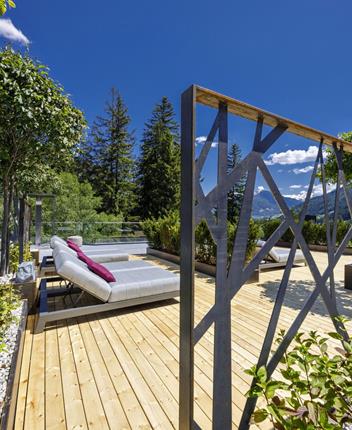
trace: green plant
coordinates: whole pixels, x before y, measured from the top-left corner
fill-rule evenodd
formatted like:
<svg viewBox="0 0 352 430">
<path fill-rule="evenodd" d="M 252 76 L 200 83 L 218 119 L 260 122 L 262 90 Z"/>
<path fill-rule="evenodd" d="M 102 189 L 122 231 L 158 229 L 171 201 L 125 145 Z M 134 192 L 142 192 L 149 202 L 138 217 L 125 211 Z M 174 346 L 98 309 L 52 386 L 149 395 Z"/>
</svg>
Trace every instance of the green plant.
<svg viewBox="0 0 352 430">
<path fill-rule="evenodd" d="M 17 272 L 19 263 L 19 245 L 17 244 L 11 244 L 9 250 L 10 260 L 9 267 L 10 273 L 14 274 L 15 273 Z"/>
<path fill-rule="evenodd" d="M 269 418 L 275 429 L 281 430 L 290 429 L 341 429 L 345 425 L 352 424 L 352 338 L 345 342 L 340 334 L 333 332 L 324 337 L 311 330 L 307 335 L 300 333 L 296 335 L 293 348 L 285 354 L 281 362 L 283 366 L 280 368 L 281 379 L 268 378 L 266 367 L 252 368 L 246 372 L 254 377 L 256 381 L 255 386 L 246 394 L 252 397 L 262 397 L 267 405 L 254 411 L 252 419 L 256 424 Z M 334 352 L 329 351 L 328 341 L 329 337 L 342 341 L 342 347 L 336 347 Z M 277 343 L 281 342 L 285 332 L 281 330 Z"/>
<path fill-rule="evenodd" d="M 145 220 L 142 224 L 143 230 L 149 242 L 154 248 L 167 251 L 176 254 L 180 254 L 180 221 L 178 212 L 174 211 L 167 215 L 158 219 L 152 218 Z M 195 231 L 195 236 L 196 248 L 195 252 L 197 261 L 209 264 L 215 264 L 216 260 L 216 246 L 212 238 L 211 234 L 205 221 L 200 222 Z M 262 233 L 260 225 L 251 219 L 250 221 L 247 246 L 246 257 L 247 262 L 251 258 L 256 247 L 256 243 Z M 237 228 L 236 224 L 228 222 L 227 226 L 228 230 L 228 255 L 230 260 L 232 253 L 234 240 Z"/>
<path fill-rule="evenodd" d="M 14 310 L 18 307 L 19 302 L 19 298 L 12 284 L 0 284 L 0 353 L 4 348 L 5 346 L 3 341 L 4 335 L 8 326 L 10 325 L 14 318 L 12 312 Z"/>
<path fill-rule="evenodd" d="M 11 244 L 10 247 L 10 261 L 9 265 L 10 273 L 12 273 L 13 274 L 17 272 L 19 264 L 19 244 Z M 30 250 L 30 243 L 28 242 L 24 244 L 23 257 L 23 261 L 32 261 L 32 256 Z"/>
</svg>

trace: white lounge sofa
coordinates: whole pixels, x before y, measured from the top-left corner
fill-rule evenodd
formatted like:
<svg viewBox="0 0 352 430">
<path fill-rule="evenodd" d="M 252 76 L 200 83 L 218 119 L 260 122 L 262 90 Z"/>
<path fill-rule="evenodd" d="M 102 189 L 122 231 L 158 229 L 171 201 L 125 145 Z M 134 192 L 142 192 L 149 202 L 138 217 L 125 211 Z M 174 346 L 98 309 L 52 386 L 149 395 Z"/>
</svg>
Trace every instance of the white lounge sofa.
<svg viewBox="0 0 352 430">
<path fill-rule="evenodd" d="M 128 260 L 129 256 L 125 253 L 120 253 L 116 252 L 116 249 L 112 248 L 105 248 L 101 250 L 97 249 L 93 250 L 89 248 L 87 250 L 83 245 L 82 251 L 90 258 L 94 261 L 100 263 L 110 262 L 123 261 Z M 57 236 L 53 236 L 50 241 L 50 245 L 53 250 L 53 256 L 55 249 L 66 249 L 66 252 L 76 255 L 76 252 L 68 246 L 66 241 L 61 238 Z"/>
<path fill-rule="evenodd" d="M 274 247 L 269 250 L 269 251 L 264 263 L 263 262 L 260 266 L 261 269 L 270 268 L 281 267 L 286 266 L 290 252 L 290 248 Z M 300 249 L 296 249 L 294 260 L 294 265 L 301 264 L 306 264 L 306 260 L 303 253 Z M 261 248 L 267 243 L 262 240 L 257 240 L 257 246 Z"/>
<path fill-rule="evenodd" d="M 88 269 L 87 265 L 77 258 L 77 256 L 55 247 L 54 259 L 57 272 L 61 278 L 68 282 L 69 288 L 47 288 L 47 279 L 43 279 L 40 286 L 40 296 L 39 315 L 35 332 L 42 332 L 46 323 L 53 321 L 121 308 L 168 299 L 179 296 L 179 276 L 145 261 L 126 261 L 103 264 L 115 275 L 116 281 L 109 283 Z M 49 312 L 48 307 L 48 297 L 68 294 L 70 292 L 80 293 L 79 299 L 83 293 L 87 293 L 100 300 L 101 304 L 71 308 Z"/>
</svg>

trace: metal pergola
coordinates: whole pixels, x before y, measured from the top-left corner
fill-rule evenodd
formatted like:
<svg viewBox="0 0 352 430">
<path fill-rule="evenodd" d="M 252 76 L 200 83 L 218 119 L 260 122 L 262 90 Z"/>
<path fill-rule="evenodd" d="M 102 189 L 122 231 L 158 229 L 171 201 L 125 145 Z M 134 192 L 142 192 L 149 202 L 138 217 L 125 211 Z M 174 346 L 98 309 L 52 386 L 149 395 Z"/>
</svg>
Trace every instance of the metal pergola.
<svg viewBox="0 0 352 430">
<path fill-rule="evenodd" d="M 347 334 L 341 322 L 335 319 L 338 314 L 336 302 L 333 270 L 352 236 L 352 226 L 338 247 L 336 241 L 340 190 L 344 192 L 350 213 L 352 216 L 352 200 L 343 170 L 342 161 L 343 151 L 352 152 L 352 143 L 207 89 L 193 85 L 182 94 L 181 105 L 181 154 L 182 162 L 181 185 L 181 297 L 180 320 L 180 405 L 179 426 L 181 430 L 200 429 L 199 425 L 194 421 L 193 409 L 194 401 L 194 348 L 210 327 L 214 326 L 213 406 L 212 419 L 213 430 L 231 430 L 232 416 L 231 326 L 231 301 L 271 249 L 287 229 L 291 229 L 295 237 L 277 294 L 269 323 L 258 360 L 258 366 L 266 365 L 269 376 L 274 372 L 281 358 L 317 299 L 321 295 L 337 331 L 346 339 Z M 295 221 L 268 168 L 262 157 L 284 133 L 291 133 L 319 143 L 319 149 L 303 206 L 298 222 Z M 195 289 L 194 285 L 195 228 L 201 220 L 205 220 L 217 248 L 215 302 L 198 324 L 194 326 Z M 246 265 L 245 256 L 257 171 L 260 171 L 283 214 L 281 223 L 255 257 Z M 297 247 L 302 250 L 316 285 L 273 355 L 269 358 Z M 302 229 L 318 168 L 320 168 L 325 209 L 324 218 L 327 228 L 328 263 L 324 272 L 320 273 L 302 233 Z M 227 167 L 228 141 L 228 115 L 236 115 L 256 122 L 256 130 L 251 152 L 228 174 Z M 227 243 L 227 195 L 229 190 L 246 175 L 246 186 L 230 264 L 228 266 Z M 326 182 L 323 155 L 323 145 L 331 146 L 335 155 L 338 168 L 334 220 L 329 219 Z M 200 104 L 217 109 L 217 115 L 199 156 L 195 159 L 196 104 Z M 201 172 L 215 137 L 218 143 L 217 185 L 205 196 L 201 186 Z M 248 430 L 249 420 L 256 404 L 256 399 L 249 398 L 244 408 L 239 428 Z M 271 126 L 271 130 L 267 135 L 263 135 L 263 125 Z"/>
</svg>

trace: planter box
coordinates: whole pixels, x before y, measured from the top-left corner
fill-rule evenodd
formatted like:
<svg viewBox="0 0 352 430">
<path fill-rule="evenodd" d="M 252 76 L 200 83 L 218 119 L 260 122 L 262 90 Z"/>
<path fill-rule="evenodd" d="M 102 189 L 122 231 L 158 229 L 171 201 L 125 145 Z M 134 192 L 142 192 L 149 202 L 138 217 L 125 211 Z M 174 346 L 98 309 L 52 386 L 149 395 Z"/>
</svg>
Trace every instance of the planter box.
<svg viewBox="0 0 352 430">
<path fill-rule="evenodd" d="M 38 296 L 38 284 L 37 279 L 35 280 L 23 283 L 14 283 L 14 285 L 17 289 L 23 299 L 27 300 L 28 306 L 28 313 L 32 314 L 37 312 L 36 311 L 36 307 Z"/>
<path fill-rule="evenodd" d="M 147 247 L 147 254 L 154 256 L 158 258 L 166 260 L 179 265 L 180 263 L 180 256 L 172 254 L 162 251 Z M 195 261 L 195 270 L 210 276 L 215 277 L 216 275 L 216 266 L 207 264 L 201 262 Z M 254 283 L 259 282 L 259 268 L 253 272 L 253 273 L 250 279 L 245 283 Z"/>
<path fill-rule="evenodd" d="M 308 244 L 309 249 L 313 251 L 323 252 L 327 252 L 327 250 L 328 250 L 326 245 L 318 245 Z M 292 244 L 291 243 L 282 241 L 278 241 L 277 244 L 277 246 L 285 247 L 287 248 L 291 248 Z M 345 255 L 352 255 L 352 248 L 345 248 L 344 252 L 342 253 Z"/>
<path fill-rule="evenodd" d="M 26 300 L 24 300 L 21 316 L 19 322 L 15 348 L 12 356 L 10 370 L 8 378 L 5 397 L 1 417 L 0 426 L 0 430 L 12 430 L 14 426 L 14 422 L 17 399 L 22 359 L 24 340 L 24 335 L 26 326 L 28 310 L 28 304 Z"/>
</svg>

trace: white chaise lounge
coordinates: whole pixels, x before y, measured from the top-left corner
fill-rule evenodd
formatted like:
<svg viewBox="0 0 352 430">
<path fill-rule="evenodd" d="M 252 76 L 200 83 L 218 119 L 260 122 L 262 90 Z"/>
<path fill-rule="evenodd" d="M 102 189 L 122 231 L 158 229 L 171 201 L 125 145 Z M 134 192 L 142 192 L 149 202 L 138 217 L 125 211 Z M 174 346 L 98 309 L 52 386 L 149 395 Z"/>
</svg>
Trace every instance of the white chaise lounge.
<svg viewBox="0 0 352 430">
<path fill-rule="evenodd" d="M 88 269 L 87 265 L 72 254 L 60 249 L 55 252 L 54 259 L 57 272 L 63 280 L 67 280 L 71 288 L 53 288 L 47 289 L 47 279 L 42 279 L 40 287 L 40 296 L 39 315 L 36 327 L 36 333 L 43 331 L 46 323 L 53 321 L 121 308 L 168 299 L 179 296 L 179 276 L 173 273 L 155 266 L 145 261 L 124 261 L 104 264 L 116 278 L 116 282 L 109 283 Z M 77 307 L 49 312 L 48 307 L 48 297 L 65 295 L 69 292 L 75 292 L 80 293 L 79 299 L 83 293 L 87 293 L 99 299 L 102 303 L 95 305 Z"/>
<path fill-rule="evenodd" d="M 269 252 L 264 263 L 260 265 L 260 269 L 268 268 L 281 267 L 286 266 L 290 252 L 290 248 L 272 247 Z M 299 248 L 295 251 L 294 265 L 301 264 L 301 263 L 306 264 L 306 260 L 303 253 Z M 266 242 L 262 240 L 257 240 L 257 247 L 263 247 Z"/>
<path fill-rule="evenodd" d="M 129 254 L 116 252 L 116 248 L 105 248 L 101 250 L 97 249 L 92 250 L 91 248 L 86 249 L 83 245 L 82 251 L 94 261 L 100 263 L 110 262 L 123 261 L 128 260 L 129 256 L 127 255 Z M 53 251 L 58 247 L 65 250 L 69 253 L 77 254 L 69 247 L 66 241 L 61 238 L 57 236 L 53 236 L 50 241 L 50 245 Z"/>
</svg>

